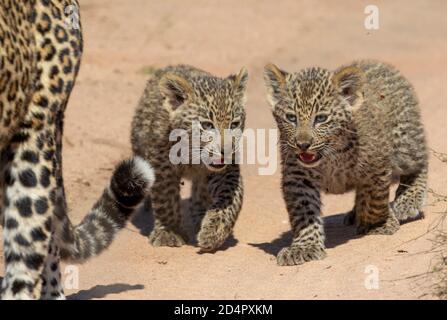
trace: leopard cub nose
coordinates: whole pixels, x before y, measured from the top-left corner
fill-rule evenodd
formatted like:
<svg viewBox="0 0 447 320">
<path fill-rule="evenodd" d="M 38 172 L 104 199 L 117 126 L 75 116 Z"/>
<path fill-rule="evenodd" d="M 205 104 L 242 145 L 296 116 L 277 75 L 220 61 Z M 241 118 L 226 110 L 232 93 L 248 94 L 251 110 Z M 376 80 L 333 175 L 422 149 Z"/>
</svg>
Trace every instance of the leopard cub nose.
<svg viewBox="0 0 447 320">
<path fill-rule="evenodd" d="M 307 142 L 298 142 L 297 145 L 302 151 L 306 151 L 311 145 L 311 143 Z"/>
</svg>

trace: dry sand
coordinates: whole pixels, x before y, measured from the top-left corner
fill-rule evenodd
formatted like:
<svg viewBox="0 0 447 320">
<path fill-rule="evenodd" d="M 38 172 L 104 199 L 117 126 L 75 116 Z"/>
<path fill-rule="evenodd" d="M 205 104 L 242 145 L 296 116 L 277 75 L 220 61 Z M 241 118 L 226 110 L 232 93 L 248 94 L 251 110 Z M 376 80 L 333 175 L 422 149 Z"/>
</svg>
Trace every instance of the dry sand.
<svg viewBox="0 0 447 320">
<path fill-rule="evenodd" d="M 266 100 L 261 68 L 270 61 L 290 71 L 314 65 L 332 68 L 358 58 L 380 59 L 396 65 L 413 83 L 420 98 L 422 113 L 430 146 L 437 151 L 447 151 L 445 121 L 447 114 L 445 85 L 447 81 L 446 2 L 440 1 L 375 1 L 380 10 L 380 30 L 367 31 L 363 25 L 365 7 L 370 1 L 205 1 L 81 0 L 81 10 L 84 32 L 85 48 L 81 71 L 67 110 L 64 152 L 64 173 L 71 218 L 78 223 L 100 194 L 109 179 L 113 165 L 130 154 L 129 131 L 133 112 L 151 70 L 169 64 L 188 63 L 221 76 L 236 72 L 245 65 L 250 74 L 247 114 L 249 128 L 275 128 Z M 289 224 L 279 185 L 279 170 L 273 176 L 258 176 L 258 165 L 243 165 L 246 192 L 243 209 L 235 228 L 234 237 L 224 249 L 213 254 L 198 254 L 198 249 L 190 244 L 181 248 L 152 248 L 146 236 L 150 230 L 152 218 L 147 214 L 138 216 L 118 237 L 107 252 L 79 267 L 79 289 L 66 291 L 68 298 L 77 299 L 379 299 L 431 298 L 430 278 L 416 276 L 430 271 L 434 253 L 426 253 L 431 249 L 433 236 L 427 232 L 439 216 L 442 205 L 426 207 L 426 219 L 404 225 L 396 235 L 356 237 L 354 228 L 343 226 L 341 213 L 352 208 L 353 194 L 323 197 L 323 210 L 327 233 L 328 258 L 292 267 L 278 267 L 274 255 L 290 241 Z M 438 192 L 447 194 L 447 167 L 431 155 L 429 186 Z M 368 266 L 378 267 L 380 283 L 378 289 L 366 289 L 364 283 Z"/>
</svg>

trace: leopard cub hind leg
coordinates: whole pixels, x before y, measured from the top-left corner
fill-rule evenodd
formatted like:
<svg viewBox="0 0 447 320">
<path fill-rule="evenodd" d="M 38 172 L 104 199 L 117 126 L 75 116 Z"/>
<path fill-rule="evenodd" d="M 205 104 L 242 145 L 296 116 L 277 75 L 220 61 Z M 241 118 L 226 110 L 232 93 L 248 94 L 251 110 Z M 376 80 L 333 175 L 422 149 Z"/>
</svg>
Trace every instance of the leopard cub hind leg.
<svg viewBox="0 0 447 320">
<path fill-rule="evenodd" d="M 394 212 L 389 208 L 389 196 L 391 181 L 391 171 L 386 170 L 374 175 L 368 180 L 361 185 L 357 187 L 355 205 L 355 221 L 357 228 L 357 232 L 360 234 L 379 234 L 390 235 L 395 233 L 399 228 L 399 222 L 395 216 Z"/>
<path fill-rule="evenodd" d="M 398 188 L 396 191 L 395 199 L 389 205 L 391 219 L 387 222 L 391 223 L 391 227 L 384 233 L 388 233 L 395 228 L 396 220 L 401 224 L 424 217 L 422 209 L 424 205 L 426 197 L 427 172 L 426 168 L 424 168 L 417 173 L 401 176 Z M 353 209 L 345 214 L 344 220 L 344 224 L 349 226 L 356 224 L 356 213 L 357 211 L 356 206 L 358 202 L 361 203 L 367 200 L 363 199 L 360 199 L 361 195 L 357 194 L 356 199 L 356 204 Z"/>
<path fill-rule="evenodd" d="M 422 210 L 426 199 L 427 169 L 423 168 L 419 172 L 407 175 L 401 177 L 398 189 L 397 189 L 394 201 L 390 205 L 392 211 L 393 211 L 400 223 L 403 223 L 425 217 L 424 216 Z"/>
</svg>

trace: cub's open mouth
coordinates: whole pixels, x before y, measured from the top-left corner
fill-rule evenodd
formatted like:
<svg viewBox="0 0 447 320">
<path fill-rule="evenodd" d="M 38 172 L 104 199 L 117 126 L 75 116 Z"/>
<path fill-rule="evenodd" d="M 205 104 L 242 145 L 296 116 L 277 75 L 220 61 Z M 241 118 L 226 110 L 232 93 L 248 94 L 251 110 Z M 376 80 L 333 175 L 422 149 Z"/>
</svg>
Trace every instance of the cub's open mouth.
<svg viewBox="0 0 447 320">
<path fill-rule="evenodd" d="M 217 170 L 221 170 L 226 167 L 225 159 L 223 157 L 220 159 L 215 160 L 211 163 L 207 165 L 212 169 Z"/>
<path fill-rule="evenodd" d="M 298 157 L 301 162 L 307 165 L 310 165 L 315 164 L 321 159 L 321 155 L 318 153 L 314 153 L 302 152 L 298 154 Z"/>
<path fill-rule="evenodd" d="M 227 165 L 223 163 L 221 164 L 216 164 L 213 163 L 209 164 L 209 166 L 215 169 L 222 169 Z"/>
</svg>

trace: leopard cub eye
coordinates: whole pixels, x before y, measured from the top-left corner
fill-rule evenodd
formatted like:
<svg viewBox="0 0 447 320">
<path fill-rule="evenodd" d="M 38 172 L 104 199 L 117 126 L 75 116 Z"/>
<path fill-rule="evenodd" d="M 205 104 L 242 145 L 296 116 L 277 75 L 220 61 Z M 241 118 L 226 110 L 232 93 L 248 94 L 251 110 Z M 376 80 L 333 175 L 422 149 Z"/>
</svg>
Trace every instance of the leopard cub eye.
<svg viewBox="0 0 447 320">
<path fill-rule="evenodd" d="M 290 122 L 296 124 L 297 120 L 297 119 L 296 115 L 292 114 L 286 114 L 286 119 Z"/>
<path fill-rule="evenodd" d="M 328 116 L 324 114 L 319 114 L 321 115 L 316 115 L 314 120 L 315 124 L 322 123 L 326 122 L 328 118 Z"/>
<path fill-rule="evenodd" d="M 202 124 L 201 125 L 202 129 L 207 131 L 209 130 L 213 130 L 214 128 L 214 124 L 212 122 L 208 121 L 204 121 L 200 123 Z"/>
<path fill-rule="evenodd" d="M 237 129 L 240 125 L 240 121 L 236 120 L 237 121 L 233 121 L 230 126 L 230 129 L 235 130 L 233 129 Z"/>
</svg>

